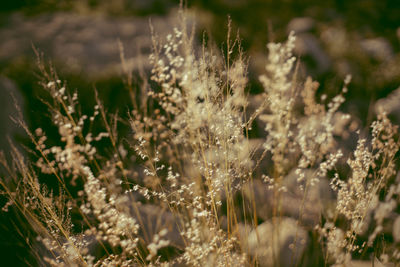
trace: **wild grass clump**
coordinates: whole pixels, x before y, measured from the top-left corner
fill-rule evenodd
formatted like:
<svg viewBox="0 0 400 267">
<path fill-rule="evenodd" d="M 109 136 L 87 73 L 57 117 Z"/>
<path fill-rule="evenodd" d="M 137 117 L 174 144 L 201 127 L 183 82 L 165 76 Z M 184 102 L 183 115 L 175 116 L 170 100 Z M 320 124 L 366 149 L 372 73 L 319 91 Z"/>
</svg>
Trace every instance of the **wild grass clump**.
<svg viewBox="0 0 400 267">
<path fill-rule="evenodd" d="M 391 124 L 382 108 L 369 134 L 357 128 L 356 119 L 339 111 L 352 77 L 346 78 L 337 96 L 327 100 L 325 95 L 317 99 L 318 83 L 309 78 L 303 82 L 298 78 L 295 58 L 292 53 L 296 37 L 292 32 L 285 43 L 269 43 L 265 72 L 259 79 L 264 89 L 256 107 L 248 89 L 247 59 L 242 51 L 239 38 L 231 39 L 230 28 L 223 52 L 215 51 L 204 43 L 200 46 L 194 41 L 194 32 L 186 27 L 185 16 L 181 11 L 181 23 L 163 40 L 153 35 L 153 52 L 149 59 L 152 66 L 149 80 L 143 77 L 139 91 L 133 87 L 131 74 L 127 73 L 127 87 L 132 97 L 132 107 L 122 116 L 109 114 L 96 93 L 96 103 L 91 114 L 82 114 L 78 94 L 70 90 L 54 71 L 39 61 L 43 89 L 51 96 L 46 101 L 53 124 L 58 130 L 58 140 L 47 140 L 46 129 L 29 129 L 21 118 L 15 118 L 29 136 L 35 149 L 27 151 L 31 154 L 29 162 L 14 145 L 11 163 L 2 157 L 5 173 L 0 181 L 2 193 L 6 198 L 2 216 L 11 208 L 23 215 L 36 237 L 28 242 L 40 265 L 51 266 L 270 266 L 351 265 L 354 260 L 380 261 L 386 264 L 399 262 L 400 218 L 397 211 L 400 192 L 400 178 L 396 160 L 399 151 L 398 128 Z M 130 134 L 120 136 L 118 124 L 130 125 Z M 352 138 L 358 140 L 353 151 Z M 254 127 L 262 130 L 255 133 Z"/>
</svg>

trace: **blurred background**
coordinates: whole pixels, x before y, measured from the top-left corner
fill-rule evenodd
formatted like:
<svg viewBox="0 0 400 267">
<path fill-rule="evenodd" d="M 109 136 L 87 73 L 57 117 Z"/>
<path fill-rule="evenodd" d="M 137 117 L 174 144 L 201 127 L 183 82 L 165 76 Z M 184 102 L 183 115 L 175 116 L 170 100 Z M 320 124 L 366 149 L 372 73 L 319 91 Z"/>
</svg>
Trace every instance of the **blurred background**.
<svg viewBox="0 0 400 267">
<path fill-rule="evenodd" d="M 61 79 L 66 81 L 70 90 L 79 92 L 82 108 L 90 110 L 94 103 L 94 87 L 98 90 L 109 112 L 125 112 L 130 106 L 121 69 L 118 41 L 122 42 L 129 69 L 134 72 L 150 70 L 147 59 L 151 51 L 149 19 L 159 35 L 168 34 L 177 21 L 178 0 L 15 0 L 0 3 L 0 142 L 0 150 L 9 150 L 7 136 L 19 142 L 26 143 L 27 139 L 21 130 L 9 119 L 10 115 L 16 115 L 14 100 L 21 106 L 26 120 L 31 129 L 50 127 L 50 116 L 42 116 L 48 110 L 40 99 L 46 98 L 38 82 L 40 78 L 34 48 L 42 53 L 46 61 L 51 61 Z M 317 95 L 327 94 L 328 98 L 339 93 L 345 76 L 350 73 L 353 78 L 342 109 L 360 119 L 360 123 L 364 128 L 372 121 L 379 106 L 385 106 L 395 123 L 400 124 L 400 89 L 396 90 L 400 85 L 400 0 L 324 0 L 188 0 L 189 20 L 195 23 L 198 43 L 202 41 L 203 31 L 219 47 L 223 48 L 226 39 L 228 16 L 232 19 L 232 32 L 238 31 L 246 54 L 249 58 L 249 94 L 257 94 L 262 90 L 257 77 L 263 73 L 267 57 L 266 43 L 284 41 L 291 30 L 295 31 L 298 38 L 295 51 L 300 61 L 300 82 L 308 75 L 321 84 Z M 28 262 L 35 266 L 35 261 L 24 249 L 23 237 L 30 234 L 12 232 L 14 222 L 1 218 L 0 252 L 15 266 L 24 266 Z"/>
</svg>

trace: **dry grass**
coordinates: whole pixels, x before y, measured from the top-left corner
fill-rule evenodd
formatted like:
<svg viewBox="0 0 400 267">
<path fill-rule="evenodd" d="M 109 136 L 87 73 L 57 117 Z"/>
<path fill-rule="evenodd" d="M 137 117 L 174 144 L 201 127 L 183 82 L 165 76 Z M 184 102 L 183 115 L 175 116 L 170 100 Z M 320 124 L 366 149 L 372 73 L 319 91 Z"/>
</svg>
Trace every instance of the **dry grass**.
<svg viewBox="0 0 400 267">
<path fill-rule="evenodd" d="M 400 258 L 400 223 L 397 211 L 400 188 L 400 178 L 396 163 L 399 149 L 398 128 L 390 123 L 382 108 L 371 128 L 371 133 L 362 137 L 351 116 L 338 111 L 352 77 L 347 77 L 339 94 L 331 99 L 316 100 L 318 83 L 309 78 L 304 82 L 297 79 L 296 59 L 292 54 L 296 37 L 292 32 L 284 44 L 270 43 L 265 74 L 259 78 L 264 90 L 255 108 L 247 89 L 247 61 L 241 49 L 239 38 L 233 39 L 229 30 L 225 49 L 221 54 L 205 45 L 195 47 L 193 29 L 187 29 L 184 12 L 180 11 L 181 22 L 163 41 L 153 35 L 153 52 L 149 60 L 152 66 L 150 81 L 144 77 L 140 92 L 133 88 L 131 74 L 127 73 L 127 85 L 133 100 L 128 122 L 108 113 L 97 95 L 92 114 L 81 114 L 78 94 L 70 91 L 53 70 L 48 68 L 39 60 L 43 87 L 53 99 L 47 103 L 54 125 L 58 128 L 59 139 L 55 145 L 49 145 L 44 128 L 30 131 L 22 119 L 16 119 L 30 137 L 35 147 L 35 161 L 27 161 L 14 146 L 12 152 L 13 163 L 1 159 L 7 173 L 0 182 L 3 193 L 9 201 L 3 206 L 3 217 L 11 206 L 20 211 L 37 235 L 36 241 L 29 241 L 41 265 L 68 266 L 261 266 L 352 265 L 355 259 L 377 259 L 385 264 L 397 264 Z M 132 130 L 128 136 L 120 136 L 117 130 L 118 123 L 128 123 Z M 349 152 L 346 141 L 350 135 L 359 137 L 355 150 Z M 254 124 L 264 129 L 264 135 L 250 139 Z M 47 189 L 41 176 L 57 184 L 57 192 Z M 95 123 L 105 130 L 95 133 Z"/>
</svg>

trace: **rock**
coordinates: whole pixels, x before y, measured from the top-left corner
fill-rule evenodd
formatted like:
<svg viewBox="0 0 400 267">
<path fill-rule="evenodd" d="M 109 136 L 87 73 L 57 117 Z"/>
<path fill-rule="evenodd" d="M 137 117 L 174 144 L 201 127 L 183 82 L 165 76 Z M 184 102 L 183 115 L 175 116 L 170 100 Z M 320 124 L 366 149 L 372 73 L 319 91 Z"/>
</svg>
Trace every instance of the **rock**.
<svg viewBox="0 0 400 267">
<path fill-rule="evenodd" d="M 396 33 L 397 37 L 399 40 L 400 42 L 400 26 L 398 29 L 397 27 Z"/>
<path fill-rule="evenodd" d="M 301 33 L 308 32 L 314 29 L 315 25 L 315 21 L 312 18 L 308 17 L 299 17 L 297 18 L 293 18 L 289 23 L 287 27 L 287 31 L 289 32 L 294 31 L 296 34 Z"/>
<path fill-rule="evenodd" d="M 152 49 L 152 45 L 149 19 L 145 17 L 114 18 L 91 14 L 85 15 L 63 12 L 49 14 L 45 14 L 32 17 L 26 17 L 18 13 L 14 13 L 7 18 L 8 24 L 0 28 L 0 35 L 4 41 L 0 42 L 0 63 L 8 62 L 23 56 L 34 59 L 32 44 L 54 62 L 58 63 L 68 71 L 81 72 L 85 75 L 97 77 L 112 74 L 118 74 L 121 69 L 120 51 L 118 44 L 118 39 L 123 44 L 128 65 L 132 70 L 136 70 L 140 67 L 149 68 L 147 59 Z M 172 10 L 170 14 L 164 17 L 160 16 L 153 16 L 151 22 L 155 31 L 162 39 L 169 33 L 173 32 L 173 27 L 179 24 L 177 10 Z M 193 17 L 188 16 L 188 24 L 193 23 Z"/>
<path fill-rule="evenodd" d="M 330 187 L 328 179 L 319 179 L 316 185 L 309 185 L 307 190 L 300 190 L 300 185 L 305 189 L 307 179 L 312 179 L 315 174 L 315 170 L 310 169 L 305 171 L 305 180 L 299 183 L 297 180 L 298 178 L 294 170 L 285 177 L 283 183 L 287 189 L 287 192 L 283 193 L 282 202 L 283 209 L 286 214 L 297 219 L 301 218 L 302 223 L 306 224 L 312 227 L 319 223 L 320 217 L 322 212 L 326 211 L 326 207 L 330 206 L 334 201 L 334 194 Z M 300 212 L 300 203 L 304 202 L 303 210 Z M 307 191 L 307 195 L 304 197 L 305 191 Z"/>
<path fill-rule="evenodd" d="M 349 35 L 345 29 L 341 27 L 329 27 L 327 28 L 321 32 L 320 39 L 325 47 L 326 47 L 329 54 L 330 55 L 335 58 L 343 58 L 348 52 L 351 45 L 350 39 Z"/>
<path fill-rule="evenodd" d="M 350 267 L 382 267 L 387 266 L 385 267 L 394 266 L 394 264 L 389 264 L 391 263 L 384 264 L 377 259 L 375 258 L 373 262 L 371 261 L 353 260 L 349 262 L 347 266 Z"/>
<path fill-rule="evenodd" d="M 247 224 L 246 224 L 239 222 L 238 225 L 238 232 L 240 239 L 241 244 L 242 244 L 246 251 L 247 247 L 247 239 L 249 235 L 252 230 L 253 229 L 251 225 Z"/>
<path fill-rule="evenodd" d="M 276 218 L 276 223 L 275 224 L 271 221 L 264 222 L 250 232 L 247 239 L 247 248 L 250 255 L 257 258 L 258 266 L 264 267 L 271 266 L 295 266 L 296 263 L 299 264 L 308 242 L 308 236 L 306 231 L 300 226 L 298 226 L 295 220 L 291 218 L 284 218 Z"/>
<path fill-rule="evenodd" d="M 394 57 L 394 52 L 392 47 L 390 43 L 385 39 L 381 37 L 377 37 L 379 38 L 374 38 L 362 40 L 360 43 L 361 48 L 371 57 L 377 60 L 384 61 L 389 60 Z"/>
<path fill-rule="evenodd" d="M 0 113 L 0 122 L 1 120 L 0 129 L 0 136 L 2 136 L 0 143 L 0 150 L 8 151 L 9 147 L 7 136 L 12 139 L 13 135 L 18 134 L 22 134 L 23 130 L 14 122 L 11 119 L 11 117 L 18 118 L 18 110 L 16 104 L 22 111 L 23 105 L 23 100 L 21 95 L 18 89 L 16 84 L 11 80 L 5 77 L 0 76 L 0 105 L 2 109 Z M 15 104 L 14 99 L 16 102 Z"/>
<path fill-rule="evenodd" d="M 254 199 L 257 217 L 267 221 L 272 215 L 272 207 L 271 202 L 273 198 L 273 190 L 268 190 L 266 184 L 259 180 L 253 180 L 252 183 L 248 183 L 243 186 L 243 192 L 246 199 L 251 204 L 254 197 Z M 253 212 L 251 209 L 249 212 Z"/>
<path fill-rule="evenodd" d="M 395 220 L 393 224 L 392 234 L 394 239 L 396 243 L 400 242 L 400 216 L 398 216 Z"/>
<path fill-rule="evenodd" d="M 243 188 L 244 195 L 250 204 L 254 197 L 257 216 L 263 220 L 268 220 L 273 216 L 272 207 L 279 204 L 282 214 L 296 219 L 300 219 L 302 224 L 312 227 L 318 224 L 322 213 L 328 211 L 327 207 L 330 207 L 334 202 L 334 194 L 330 188 L 329 183 L 326 179 L 322 179 L 315 185 L 308 188 L 306 197 L 304 197 L 304 191 L 300 190 L 300 184 L 304 187 L 305 183 L 298 183 L 296 174 L 293 172 L 284 178 L 282 185 L 286 186 L 287 192 L 281 192 L 280 204 L 276 201 L 273 190 L 269 189 L 267 184 L 259 180 L 253 180 L 252 183 L 245 184 Z M 306 179 L 311 179 L 314 171 L 312 170 L 308 170 L 305 175 Z M 300 204 L 304 202 L 302 210 Z"/>
<path fill-rule="evenodd" d="M 374 107 L 376 113 L 378 114 L 382 112 L 385 112 L 390 115 L 393 116 L 394 122 L 396 124 L 400 122 L 400 105 L 399 107 L 400 99 L 400 87 L 390 93 L 389 95 L 384 98 L 379 99 L 375 104 Z"/>
<path fill-rule="evenodd" d="M 133 218 L 135 218 L 140 227 L 139 233 L 146 242 L 150 243 L 154 235 L 159 233 L 163 229 L 167 229 L 168 233 L 163 237 L 167 240 L 169 240 L 171 245 L 180 248 L 184 248 L 184 243 L 178 228 L 177 221 L 174 215 L 170 212 L 166 210 L 159 206 L 148 204 L 142 204 L 137 202 L 135 206 L 130 207 Z"/>
<path fill-rule="evenodd" d="M 297 35 L 294 52 L 299 55 L 306 56 L 310 56 L 315 63 L 316 67 L 311 70 L 317 73 L 323 73 L 329 70 L 331 66 L 331 61 L 328 55 L 322 48 L 317 38 L 313 35 L 309 33 L 302 33 Z"/>
</svg>

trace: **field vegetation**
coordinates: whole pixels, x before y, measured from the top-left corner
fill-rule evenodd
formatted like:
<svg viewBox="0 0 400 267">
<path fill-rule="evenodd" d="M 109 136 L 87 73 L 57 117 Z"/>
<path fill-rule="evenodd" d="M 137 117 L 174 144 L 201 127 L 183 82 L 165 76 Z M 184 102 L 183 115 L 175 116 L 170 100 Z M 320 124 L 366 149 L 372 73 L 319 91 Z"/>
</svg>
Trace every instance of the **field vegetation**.
<svg viewBox="0 0 400 267">
<path fill-rule="evenodd" d="M 123 44 L 120 44 L 121 66 L 124 76 L 123 83 L 127 98 L 115 111 L 106 105 L 101 93 L 94 89 L 92 101 L 83 101 L 79 93 L 36 51 L 42 93 L 39 101 L 48 109 L 41 115 L 52 124 L 32 129 L 24 120 L 22 111 L 12 118 L 30 138 L 30 144 L 19 145 L 10 140 L 10 154 L 1 154 L 2 173 L 0 181 L 2 216 L 14 217 L 16 235 L 20 234 L 30 249 L 31 255 L 40 266 L 352 266 L 371 263 L 396 266 L 400 260 L 400 227 L 399 204 L 400 191 L 399 152 L 399 130 L 388 117 L 398 97 L 399 89 L 375 105 L 372 123 L 366 128 L 362 125 L 366 120 L 340 110 L 351 85 L 352 75 L 346 75 L 335 95 L 322 93 L 318 82 L 299 73 L 300 59 L 293 55 L 297 35 L 291 31 L 283 43 L 268 42 L 264 73 L 257 78 L 261 88 L 256 94 L 249 89 L 250 60 L 243 48 L 239 33 L 233 32 L 230 20 L 222 49 L 217 48 L 204 33 L 203 43 L 197 41 L 194 27 L 188 21 L 186 12 L 182 7 L 178 13 L 178 23 L 167 33 L 160 36 L 152 30 L 152 52 L 148 60 L 151 70 L 148 76 L 144 70 L 133 74 L 127 66 Z"/>
</svg>

